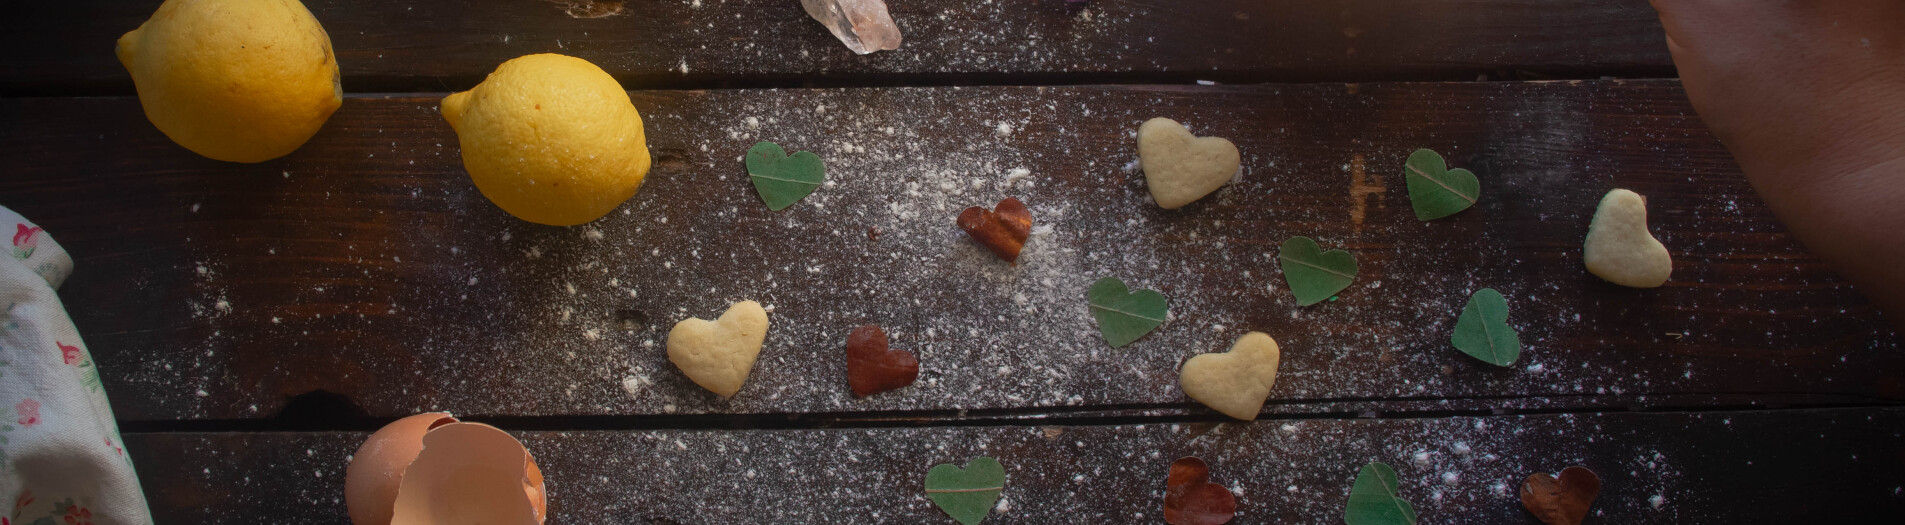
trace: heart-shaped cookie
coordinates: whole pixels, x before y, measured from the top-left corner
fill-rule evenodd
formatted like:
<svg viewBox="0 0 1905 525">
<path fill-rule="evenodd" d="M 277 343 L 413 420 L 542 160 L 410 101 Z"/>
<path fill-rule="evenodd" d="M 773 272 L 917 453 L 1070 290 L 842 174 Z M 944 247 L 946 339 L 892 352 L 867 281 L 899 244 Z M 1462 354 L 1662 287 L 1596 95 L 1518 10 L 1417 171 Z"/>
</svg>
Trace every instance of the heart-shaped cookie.
<svg viewBox="0 0 1905 525">
<path fill-rule="evenodd" d="M 1235 498 L 1231 491 L 1220 485 L 1209 482 L 1209 468 L 1204 461 L 1196 457 L 1183 457 L 1171 464 L 1164 501 L 1163 518 L 1168 525 L 1222 525 L 1234 518 L 1236 507 Z"/>
<path fill-rule="evenodd" d="M 1587 516 L 1589 508 L 1601 489 L 1601 481 L 1597 475 L 1585 467 L 1573 466 L 1562 470 L 1557 477 L 1544 473 L 1537 473 L 1528 477 L 1521 489 L 1520 497 L 1525 508 L 1549 525 L 1579 525 Z"/>
<path fill-rule="evenodd" d="M 849 334 L 846 349 L 849 387 L 855 396 L 864 397 L 910 385 L 916 380 L 920 363 L 914 355 L 903 350 L 889 349 L 888 337 L 879 326 L 869 324 L 857 328 Z"/>
<path fill-rule="evenodd" d="M 1007 475 L 998 459 L 980 456 L 969 461 L 964 469 L 951 464 L 934 465 L 927 473 L 924 484 L 927 497 L 937 506 L 961 524 L 974 525 L 981 523 L 1001 497 Z"/>
<path fill-rule="evenodd" d="M 1006 198 L 996 205 L 996 211 L 977 206 L 967 208 L 957 218 L 957 225 L 977 242 L 985 247 L 998 257 L 1016 265 L 1016 260 L 1030 234 L 1032 218 L 1028 209 L 1017 198 Z"/>
<path fill-rule="evenodd" d="M 1278 256 L 1285 278 L 1299 306 L 1307 306 L 1328 299 L 1349 286 L 1358 270 L 1358 265 L 1353 255 L 1343 249 L 1323 251 L 1313 239 L 1299 236 L 1288 239 L 1281 245 Z"/>
<path fill-rule="evenodd" d="M 1672 271 L 1671 254 L 1648 230 L 1645 200 L 1639 195 L 1626 189 L 1614 189 L 1603 197 L 1591 221 L 1584 245 L 1584 258 L 1586 266 L 1591 273 L 1615 284 L 1631 287 L 1646 288 L 1658 287 L 1666 282 Z"/>
<path fill-rule="evenodd" d="M 670 331 L 666 344 L 670 361 L 695 383 L 724 397 L 732 397 L 742 388 L 761 349 L 769 325 L 767 315 L 762 306 L 753 301 L 742 301 L 733 305 L 714 322 L 692 317 L 677 323 Z"/>
<path fill-rule="evenodd" d="M 813 192 L 822 184 L 824 177 L 824 168 L 820 158 L 812 152 L 800 151 L 789 157 L 781 146 L 770 142 L 760 142 L 749 149 L 745 157 L 745 163 L 751 180 L 758 193 L 771 210 L 778 211 L 788 207 Z"/>
<path fill-rule="evenodd" d="M 1250 332 L 1237 340 L 1228 352 L 1220 354 L 1213 353 L 1194 356 L 1183 365 L 1180 376 L 1181 387 L 1187 396 L 1236 419 L 1255 420 L 1275 381 L 1280 358 L 1279 346 L 1269 335 L 1259 332 Z"/>
<path fill-rule="evenodd" d="M 1421 149 L 1412 153 L 1405 163 L 1405 178 L 1413 210 L 1419 220 L 1426 221 L 1453 215 L 1474 205 L 1479 197 L 1480 188 L 1479 181 L 1473 173 L 1465 169 L 1448 169 L 1444 158 L 1433 150 Z"/>
<path fill-rule="evenodd" d="M 1138 134 L 1140 164 L 1144 172 L 1149 190 L 1159 206 L 1166 209 L 1176 209 L 1204 197 L 1234 178 L 1239 171 L 1240 155 L 1238 148 L 1228 140 L 1216 137 L 1196 137 L 1178 122 L 1165 118 L 1154 118 L 1141 125 Z"/>
</svg>

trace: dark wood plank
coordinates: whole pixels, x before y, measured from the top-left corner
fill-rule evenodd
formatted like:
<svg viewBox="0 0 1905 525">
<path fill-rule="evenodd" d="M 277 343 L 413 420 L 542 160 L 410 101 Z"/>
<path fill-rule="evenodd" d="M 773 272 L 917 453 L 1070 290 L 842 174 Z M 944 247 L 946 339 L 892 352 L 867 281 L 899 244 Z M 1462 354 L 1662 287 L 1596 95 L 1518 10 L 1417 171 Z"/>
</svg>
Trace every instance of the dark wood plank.
<svg viewBox="0 0 1905 525">
<path fill-rule="evenodd" d="M 1238 523 L 1338 523 L 1355 471 L 1367 461 L 1384 461 L 1398 469 L 1401 494 L 1413 503 L 1424 523 L 1536 524 L 1516 500 L 1519 481 L 1532 473 L 1583 464 L 1599 473 L 1605 485 L 1588 523 L 1890 523 L 1905 518 L 1904 410 L 1872 408 L 1734 413 L 1628 413 L 1462 418 L 1263 421 L 1248 425 L 1171 424 L 1111 427 L 959 427 L 774 431 L 619 431 L 518 433 L 546 474 L 552 523 L 951 523 L 921 495 L 920 481 L 929 466 L 990 454 L 1007 466 L 1006 506 L 985 523 L 1158 523 L 1163 482 L 1171 460 L 1187 454 L 1208 460 L 1214 480 L 1240 493 Z M 363 433 L 127 434 L 126 438 L 160 523 L 338 523 L 343 520 L 342 475 Z"/>
<path fill-rule="evenodd" d="M 846 50 L 792 0 L 636 0 L 632 1 L 462 0 L 425 1 L 313 0 L 306 3 L 331 34 L 347 92 L 466 90 L 505 59 L 541 52 L 570 54 L 592 61 L 634 88 L 824 84 L 1013 83 L 1218 80 L 1231 82 L 1406 79 L 1463 80 L 1500 72 L 1593 78 L 1603 75 L 1672 76 L 1671 64 L 1654 11 L 1644 2 L 1628 0 L 1283 0 L 1267 1 L 1097 0 L 1083 5 L 1054 0 L 913 0 L 893 2 L 893 13 L 907 40 L 899 51 L 859 57 Z M 80 0 L 21 4 L 0 26 L 0 93 L 17 95 L 132 94 L 130 81 L 112 52 L 115 39 L 147 19 L 160 0 Z M 622 4 L 619 15 L 574 19 L 565 5 Z"/>
<path fill-rule="evenodd" d="M 251 166 L 207 161 L 175 146 L 145 123 L 133 98 L 0 100 L 0 195 L 71 248 L 80 263 L 63 294 L 104 372 L 119 415 L 131 421 L 268 417 L 290 397 L 319 389 L 344 395 L 378 418 L 431 409 L 513 416 L 703 413 L 787 413 L 1088 407 L 1191 407 L 1177 388 L 1176 366 L 1190 354 L 1222 350 L 1249 329 L 1269 332 L 1285 346 L 1275 401 L 1554 398 L 1536 406 L 1604 406 L 1609 396 L 1797 394 L 1901 399 L 1899 341 L 1862 298 L 1786 236 L 1670 82 L 1524 83 L 635 92 L 659 162 L 641 192 L 610 217 L 579 228 L 547 228 L 509 218 L 481 197 L 461 170 L 456 139 L 434 110 L 435 98 L 351 98 L 311 143 L 286 159 Z M 1238 142 L 1246 157 L 1242 181 L 1183 211 L 1157 210 L 1131 164 L 1137 123 L 1165 115 Z M 678 319 L 713 316 L 740 298 L 775 306 L 768 344 L 745 390 L 725 402 L 687 382 L 665 358 L 664 334 Z M 1654 291 L 1619 289 L 1583 271 L 1578 248 L 1598 196 L 1617 185 L 1648 195 L 1655 230 L 1679 260 L 1672 282 Z M 743 177 L 740 153 L 759 139 L 817 151 L 829 162 L 831 186 L 781 214 L 766 211 Z M 1110 350 L 1095 332 L 1082 298 L 1090 282 L 1109 274 L 1170 295 L 1175 319 L 1133 346 Z M 847 395 L 841 353 L 847 331 L 865 322 L 881 323 L 925 363 L 918 386 L 860 401 Z M 1422 224 L 1411 217 L 1399 165 L 1415 147 L 1434 147 L 1486 180 L 1483 203 L 1451 219 Z M 1357 284 L 1333 303 L 1296 308 L 1274 263 L 1275 245 L 1295 234 L 1353 250 L 1363 265 Z M 1514 368 L 1489 367 L 1448 347 L 1454 317 L 1472 289 L 1503 289 L 1527 350 Z M 1030 204 L 1039 227 L 1017 269 L 996 262 L 952 226 L 958 210 L 1013 195 Z M 1385 191 L 1354 197 L 1357 176 Z"/>
</svg>

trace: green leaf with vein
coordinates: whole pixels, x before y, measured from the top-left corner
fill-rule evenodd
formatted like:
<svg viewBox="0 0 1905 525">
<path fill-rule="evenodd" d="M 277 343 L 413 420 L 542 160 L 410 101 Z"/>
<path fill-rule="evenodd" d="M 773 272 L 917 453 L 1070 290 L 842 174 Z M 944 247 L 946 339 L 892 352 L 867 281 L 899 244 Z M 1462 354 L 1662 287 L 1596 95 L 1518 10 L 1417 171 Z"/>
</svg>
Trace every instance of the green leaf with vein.
<svg viewBox="0 0 1905 525">
<path fill-rule="evenodd" d="M 1096 320 L 1101 334 L 1112 347 L 1122 347 L 1140 338 L 1161 325 L 1168 314 L 1168 304 L 1166 298 L 1158 292 L 1151 290 L 1129 291 L 1122 280 L 1112 277 L 1106 277 L 1095 282 L 1088 291 L 1088 300 L 1091 313 Z"/>
<path fill-rule="evenodd" d="M 1379 462 L 1372 462 L 1362 468 L 1354 481 L 1343 520 L 1348 525 L 1414 525 L 1417 521 L 1416 513 L 1410 503 L 1398 495 L 1398 475 L 1389 465 Z"/>
<path fill-rule="evenodd" d="M 813 152 L 801 151 L 789 156 L 782 147 L 770 142 L 760 142 L 749 149 L 745 157 L 746 167 L 754 187 L 771 210 L 778 211 L 788 207 L 810 194 L 822 184 L 824 177 L 824 169 L 821 159 Z"/>
<path fill-rule="evenodd" d="M 1461 351 L 1491 364 L 1506 367 L 1512 365 L 1518 359 L 1521 346 L 1517 332 L 1507 324 L 1508 315 L 1505 300 L 1501 293 L 1491 288 L 1484 288 L 1474 293 L 1458 318 L 1451 340 L 1454 346 Z"/>
<path fill-rule="evenodd" d="M 1419 149 L 1410 155 L 1405 164 L 1405 178 L 1412 206 L 1417 218 L 1423 221 L 1433 220 L 1458 213 L 1474 205 L 1479 197 L 1480 186 L 1477 177 L 1466 169 L 1449 170 L 1442 156 L 1428 149 Z"/>
<path fill-rule="evenodd" d="M 978 457 L 969 461 L 964 469 L 951 464 L 940 464 L 930 468 L 925 479 L 926 496 L 937 506 L 961 524 L 976 525 L 983 521 L 1001 496 L 1006 478 L 1004 468 L 998 460 L 988 457 Z"/>
<path fill-rule="evenodd" d="M 1299 306 L 1306 306 L 1323 301 L 1348 287 L 1353 281 L 1358 269 L 1358 265 L 1353 255 L 1341 249 L 1323 251 L 1315 240 L 1297 235 L 1287 240 L 1280 246 L 1278 257 L 1287 283 Z"/>
</svg>

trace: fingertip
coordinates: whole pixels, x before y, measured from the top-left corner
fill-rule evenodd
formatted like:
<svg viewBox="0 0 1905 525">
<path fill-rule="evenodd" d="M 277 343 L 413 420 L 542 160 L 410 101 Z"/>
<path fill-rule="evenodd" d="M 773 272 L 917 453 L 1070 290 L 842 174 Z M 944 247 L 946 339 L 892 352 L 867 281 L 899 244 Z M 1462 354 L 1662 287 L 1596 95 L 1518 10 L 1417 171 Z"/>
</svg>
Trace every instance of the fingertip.
<svg viewBox="0 0 1905 525">
<path fill-rule="evenodd" d="M 1667 4 L 1673 3 L 1673 0 L 1649 0 L 1650 6 L 1655 10 L 1660 23 L 1668 34 L 1671 46 L 1671 37 L 1675 27 L 1671 14 L 1672 7 Z"/>
</svg>

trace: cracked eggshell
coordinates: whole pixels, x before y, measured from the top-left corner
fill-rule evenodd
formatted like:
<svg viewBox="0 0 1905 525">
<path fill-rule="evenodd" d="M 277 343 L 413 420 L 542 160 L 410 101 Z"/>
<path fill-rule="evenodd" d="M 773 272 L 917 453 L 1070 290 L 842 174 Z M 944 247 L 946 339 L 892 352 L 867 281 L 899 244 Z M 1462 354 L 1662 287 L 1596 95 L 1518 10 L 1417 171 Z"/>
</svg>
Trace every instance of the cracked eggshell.
<svg viewBox="0 0 1905 525">
<path fill-rule="evenodd" d="M 543 521 L 542 479 L 531 456 L 518 440 L 497 428 L 479 423 L 458 422 L 439 427 L 423 435 L 423 450 L 405 472 L 398 489 L 391 525 L 463 524 L 467 523 L 537 525 Z"/>
<path fill-rule="evenodd" d="M 459 422 L 447 413 L 431 413 L 408 417 L 388 425 L 371 436 L 354 456 L 346 474 L 347 509 L 354 525 L 402 525 L 469 522 L 541 524 L 546 514 L 543 478 L 530 453 L 512 436 L 486 424 Z"/>
<path fill-rule="evenodd" d="M 347 512 L 354 525 L 386 525 L 390 523 L 398 487 L 405 471 L 423 449 L 423 436 L 432 429 L 459 421 L 446 412 L 413 415 L 390 423 L 367 438 L 353 456 L 347 468 L 345 483 Z"/>
</svg>

